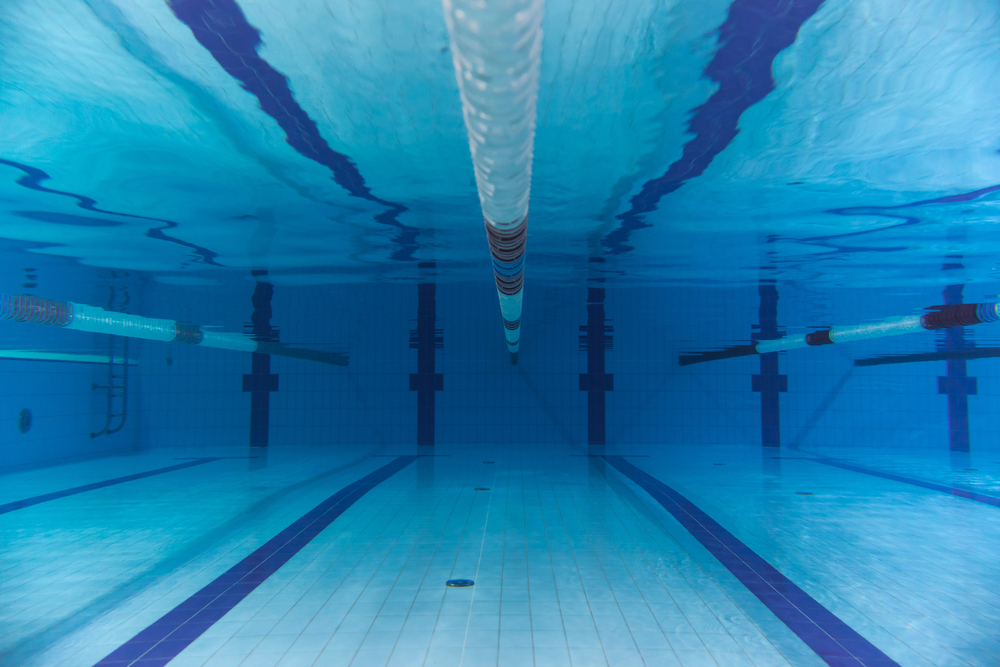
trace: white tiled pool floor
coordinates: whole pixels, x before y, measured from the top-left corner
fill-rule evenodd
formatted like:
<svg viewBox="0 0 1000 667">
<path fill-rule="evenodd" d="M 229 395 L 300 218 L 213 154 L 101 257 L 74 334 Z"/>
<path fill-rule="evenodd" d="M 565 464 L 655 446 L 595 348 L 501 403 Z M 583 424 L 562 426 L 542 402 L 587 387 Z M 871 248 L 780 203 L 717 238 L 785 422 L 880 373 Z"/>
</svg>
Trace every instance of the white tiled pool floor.
<svg viewBox="0 0 1000 667">
<path fill-rule="evenodd" d="M 646 491 L 605 461 L 577 448 L 548 444 L 529 447 L 441 446 L 379 483 L 168 663 L 173 666 L 370 665 L 479 666 L 698 665 L 820 665 L 827 664 Z M 736 447 L 630 449 L 631 463 L 684 496 L 899 665 L 998 665 L 1000 656 L 1000 508 L 899 482 L 797 459 L 816 452 Z M 333 452 L 276 448 L 260 459 L 228 458 L 72 495 L 0 514 L 0 665 L 93 666 L 333 494 L 409 451 L 360 448 Z M 247 452 L 185 449 L 90 461 L 0 476 L 0 504 L 175 464 L 183 457 L 248 456 Z M 976 454 L 957 472 L 947 455 L 852 452 L 851 463 L 912 478 L 996 494 L 1000 454 Z M 448 588 L 444 582 L 456 578 L 474 579 L 472 588 Z"/>
</svg>

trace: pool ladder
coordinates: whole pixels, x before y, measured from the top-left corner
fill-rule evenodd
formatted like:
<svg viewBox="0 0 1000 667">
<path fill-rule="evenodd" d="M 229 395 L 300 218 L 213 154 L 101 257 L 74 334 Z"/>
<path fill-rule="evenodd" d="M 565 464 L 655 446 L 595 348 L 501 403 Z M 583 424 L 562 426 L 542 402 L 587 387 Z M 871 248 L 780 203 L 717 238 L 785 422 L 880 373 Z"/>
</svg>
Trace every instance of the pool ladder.
<svg viewBox="0 0 1000 667">
<path fill-rule="evenodd" d="M 106 393 L 106 420 L 102 429 L 90 434 L 90 438 L 114 434 L 124 427 L 127 416 L 127 401 L 129 350 L 129 338 L 120 336 L 108 335 L 108 356 L 106 385 L 92 384 L 92 390 L 104 389 Z M 108 310 L 122 311 L 128 303 L 128 294 L 126 289 L 122 288 L 118 290 L 112 287 Z M 115 309 L 116 296 L 120 292 L 124 297 L 124 303 Z M 116 349 L 121 348 L 120 356 L 116 355 Z"/>
</svg>

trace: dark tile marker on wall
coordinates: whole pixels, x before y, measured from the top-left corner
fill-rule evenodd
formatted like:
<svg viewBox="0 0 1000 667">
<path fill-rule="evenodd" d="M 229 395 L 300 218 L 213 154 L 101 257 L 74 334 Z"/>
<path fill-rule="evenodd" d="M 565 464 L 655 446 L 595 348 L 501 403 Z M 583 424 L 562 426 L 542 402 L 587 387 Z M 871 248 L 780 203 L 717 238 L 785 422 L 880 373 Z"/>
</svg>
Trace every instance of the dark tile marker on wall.
<svg viewBox="0 0 1000 667">
<path fill-rule="evenodd" d="M 401 456 L 335 493 L 287 527 L 266 543 L 101 660 L 95 667 L 161 667 L 165 666 L 284 565 L 364 495 L 416 460 L 417 456 Z"/>
<path fill-rule="evenodd" d="M 938 393 L 948 396 L 948 414 L 950 450 L 956 452 L 970 452 L 968 396 L 977 394 L 977 378 L 967 376 L 967 360 L 960 358 L 946 360 L 947 376 L 938 376 Z M 957 327 L 944 330 L 944 351 L 952 353 L 976 347 L 974 343 L 966 338 L 973 333 L 966 327 Z M 945 305 L 961 304 L 963 300 L 963 285 L 948 285 L 943 292 Z M 948 269 L 962 268 L 962 264 L 946 263 L 943 268 Z"/>
<path fill-rule="evenodd" d="M 658 503 L 741 583 L 823 660 L 832 667 L 862 666 L 867 667 L 899 667 L 897 663 L 803 590 L 680 493 L 618 456 L 605 456 L 606 461 L 647 493 Z"/>
<path fill-rule="evenodd" d="M 605 288 L 588 288 L 587 305 L 588 320 L 586 325 L 580 326 L 579 347 L 587 356 L 587 372 L 579 375 L 579 390 L 587 393 L 588 406 L 587 410 L 588 438 L 588 445 L 606 445 L 606 392 L 614 390 L 613 375 L 606 373 L 606 352 L 612 350 L 613 340 L 613 328 L 607 324 L 604 304 L 606 295 Z M 599 258 L 591 258 L 591 261 L 604 261 Z"/>
<path fill-rule="evenodd" d="M 404 205 L 379 198 L 372 194 L 356 165 L 345 155 L 333 150 L 322 136 L 316 123 L 296 101 L 286 76 L 261 57 L 257 50 L 262 43 L 259 30 L 248 22 L 239 5 L 233 0 L 167 0 L 175 16 L 189 28 L 195 38 L 230 76 L 241 82 L 242 88 L 256 97 L 262 111 L 274 119 L 285 133 L 287 143 L 302 156 L 330 169 L 334 181 L 353 196 L 382 205 L 388 210 L 374 217 L 377 223 L 397 228 L 396 249 L 390 257 L 395 260 L 410 261 L 418 247 L 416 241 L 418 229 L 399 223 L 398 216 L 408 210 Z"/>
<path fill-rule="evenodd" d="M 788 390 L 787 376 L 779 373 L 778 352 L 759 354 L 760 362 L 760 373 L 752 376 L 751 390 L 761 394 L 761 407 L 762 445 L 766 447 L 781 447 L 780 430 L 780 394 Z M 777 322 L 777 313 L 778 293 L 775 279 L 762 279 L 758 288 L 760 298 L 759 325 L 755 325 L 756 332 L 753 341 L 753 345 L 759 340 L 773 340 L 782 337 Z"/>
<path fill-rule="evenodd" d="M 410 331 L 409 348 L 417 350 L 417 372 L 409 375 L 409 390 L 417 392 L 417 445 L 431 446 L 435 444 L 435 392 L 443 390 L 443 374 L 436 372 L 436 350 L 443 348 L 443 330 L 436 328 L 436 285 L 432 283 L 420 283 L 418 287 L 418 305 L 417 328 Z M 437 265 L 433 262 L 424 262 L 419 265 L 421 269 L 433 269 Z"/>
<path fill-rule="evenodd" d="M 270 373 L 271 354 L 255 353 L 251 354 L 252 360 L 251 373 L 243 376 L 243 392 L 251 393 L 250 447 L 267 447 L 269 442 L 269 393 L 278 391 L 279 383 L 279 375 Z M 278 331 L 271 326 L 273 286 L 269 283 L 258 281 L 251 301 L 254 309 L 251 319 L 250 331 L 255 340 L 273 342 L 278 340 Z M 256 270 L 251 273 L 255 276 L 267 276 L 267 271 Z"/>
<path fill-rule="evenodd" d="M 775 88 L 772 70 L 774 60 L 781 51 L 793 44 L 801 27 L 819 8 L 824 0 L 734 0 L 729 8 L 727 18 L 718 30 L 718 49 L 703 73 L 705 77 L 719 84 L 715 93 L 703 104 L 695 109 L 688 124 L 688 133 L 695 136 L 684 145 L 682 156 L 668 167 L 666 173 L 645 183 L 640 192 L 631 199 L 629 210 L 618 216 L 622 224 L 601 241 L 611 255 L 630 251 L 629 237 L 632 232 L 651 226 L 643 220 L 645 214 L 655 211 L 662 197 L 680 188 L 686 181 L 702 175 L 714 158 L 726 148 L 739 132 L 739 120 L 743 112 L 766 97 Z"/>
</svg>

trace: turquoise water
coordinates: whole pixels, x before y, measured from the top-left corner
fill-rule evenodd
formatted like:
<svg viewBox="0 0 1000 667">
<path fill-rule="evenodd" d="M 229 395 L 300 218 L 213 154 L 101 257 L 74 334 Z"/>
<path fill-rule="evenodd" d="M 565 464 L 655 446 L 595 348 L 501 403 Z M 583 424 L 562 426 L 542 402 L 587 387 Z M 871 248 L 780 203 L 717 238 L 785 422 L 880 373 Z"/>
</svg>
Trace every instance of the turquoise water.
<svg viewBox="0 0 1000 667">
<path fill-rule="evenodd" d="M 730 1 L 546 0 L 519 351 L 516 366 L 507 352 L 444 14 L 437 1 L 61 0 L 0 5 L 0 666 L 470 666 L 1000 665 L 1000 451 L 994 405 L 1000 398 L 1000 325 L 967 309 L 998 301 L 996 220 L 1000 189 L 1000 6 L 987 1 L 734 0 Z M 843 328 L 917 316 L 946 318 L 949 327 L 845 342 Z M 162 333 L 137 339 L 81 326 L 93 306 Z M 804 335 L 814 342 L 803 348 L 757 355 L 754 345 Z"/>
</svg>

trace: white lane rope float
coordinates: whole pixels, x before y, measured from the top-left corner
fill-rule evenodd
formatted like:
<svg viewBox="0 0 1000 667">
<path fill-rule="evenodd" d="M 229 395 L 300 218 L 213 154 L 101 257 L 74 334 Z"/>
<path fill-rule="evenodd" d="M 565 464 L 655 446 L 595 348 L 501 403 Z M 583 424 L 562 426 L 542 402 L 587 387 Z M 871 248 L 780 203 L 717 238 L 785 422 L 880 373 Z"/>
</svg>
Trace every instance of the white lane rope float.
<svg viewBox="0 0 1000 667">
<path fill-rule="evenodd" d="M 545 0 L 442 0 L 480 202 L 490 249 L 506 340 L 512 363 L 516 364 L 520 341 L 525 252 L 542 41 L 542 20 Z"/>
</svg>

